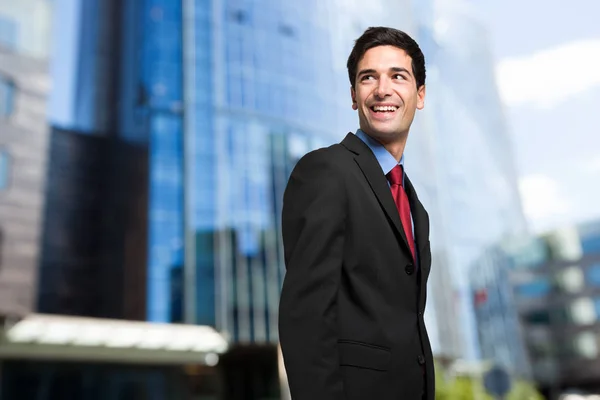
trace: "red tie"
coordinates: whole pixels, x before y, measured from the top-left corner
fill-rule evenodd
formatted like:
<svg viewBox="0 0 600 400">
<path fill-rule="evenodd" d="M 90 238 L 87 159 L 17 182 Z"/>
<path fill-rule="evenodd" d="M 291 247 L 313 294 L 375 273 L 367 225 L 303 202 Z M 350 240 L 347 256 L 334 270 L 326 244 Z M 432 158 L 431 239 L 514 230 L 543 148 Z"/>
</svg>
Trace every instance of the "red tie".
<svg viewBox="0 0 600 400">
<path fill-rule="evenodd" d="M 410 207 L 408 198 L 402 184 L 403 176 L 403 171 L 401 165 L 396 165 L 387 175 L 394 201 L 399 212 L 400 217 L 409 246 L 413 257 L 413 262 L 415 259 L 415 245 L 413 237 Z"/>
</svg>

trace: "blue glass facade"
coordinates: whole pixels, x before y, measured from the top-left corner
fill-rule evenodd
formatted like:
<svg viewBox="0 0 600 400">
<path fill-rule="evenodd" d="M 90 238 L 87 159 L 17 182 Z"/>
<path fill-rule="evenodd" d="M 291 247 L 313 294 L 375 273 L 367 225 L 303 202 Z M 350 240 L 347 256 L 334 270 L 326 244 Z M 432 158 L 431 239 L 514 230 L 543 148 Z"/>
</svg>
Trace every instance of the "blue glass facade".
<svg viewBox="0 0 600 400">
<path fill-rule="evenodd" d="M 8 187 L 9 183 L 10 169 L 10 161 L 9 156 L 6 150 L 0 148 L 0 191 L 4 190 Z"/>
<path fill-rule="evenodd" d="M 551 293 L 552 285 L 548 278 L 541 278 L 530 282 L 518 285 L 515 288 L 515 294 L 520 297 L 531 298 L 542 297 L 546 296 Z"/>
<path fill-rule="evenodd" d="M 0 16 L 0 44 L 4 47 L 8 49 L 14 49 L 17 45 L 18 26 L 15 21 L 4 16 Z"/>
<path fill-rule="evenodd" d="M 164 111 L 149 128 L 151 154 L 148 318 L 154 321 L 182 321 L 216 326 L 236 342 L 277 342 L 276 316 L 280 285 L 284 269 L 279 226 L 282 194 L 294 163 L 308 151 L 338 141 L 350 130 L 356 130 L 357 120 L 350 106 L 349 86 L 345 63 L 353 42 L 367 26 L 366 20 L 389 25 L 410 24 L 409 13 L 394 21 L 380 10 L 367 13 L 350 7 L 338 16 L 335 2 L 311 1 L 302 5 L 278 1 L 247 1 L 189 0 L 170 2 L 157 0 L 144 2 L 144 81 L 150 104 Z M 393 9 L 410 10 L 409 3 L 399 2 Z M 336 28 L 347 31 L 343 39 L 338 38 Z M 181 115 L 173 111 L 181 104 Z"/>
<path fill-rule="evenodd" d="M 13 111 L 14 105 L 14 99 L 15 91 L 14 84 L 0 74 L 0 117 L 5 118 L 11 115 Z"/>
<path fill-rule="evenodd" d="M 519 318 L 519 314 L 515 306 L 513 290 L 510 284 L 509 274 L 513 264 L 512 259 L 501 246 L 495 246 L 487 249 L 474 264 L 470 272 L 471 287 L 470 296 L 477 324 L 477 337 L 479 345 L 480 356 L 483 360 L 500 365 L 515 377 L 526 379 L 531 377 L 531 367 Z M 524 296 L 540 296 L 547 287 L 544 281 L 536 281 L 535 284 L 518 286 L 517 292 Z"/>
<path fill-rule="evenodd" d="M 435 8 L 436 21 L 429 33 L 428 47 L 431 51 L 428 67 L 429 84 L 426 105 L 430 116 L 429 127 L 434 132 L 431 152 L 436 174 L 436 200 L 440 210 L 436 225 L 435 241 L 445 250 L 440 257 L 446 265 L 445 285 L 454 295 L 447 300 L 446 312 L 441 314 L 440 320 L 446 319 L 446 325 L 457 340 L 452 344 L 455 355 L 471 360 L 480 359 L 475 312 L 472 305 L 470 282 L 470 266 L 490 247 L 499 243 L 504 239 L 522 235 L 526 228 L 519 197 L 511 147 L 494 76 L 494 65 L 486 27 L 465 7 L 457 7 L 449 2 L 439 2 Z"/>
<path fill-rule="evenodd" d="M 583 253 L 588 254 L 596 254 L 600 253 L 600 225 L 596 223 L 590 223 L 580 227 L 579 232 L 581 240 L 581 245 Z"/>
<path fill-rule="evenodd" d="M 143 40 L 141 48 L 141 91 L 144 98 L 144 111 L 149 149 L 149 180 L 148 197 L 149 205 L 147 318 L 152 321 L 161 322 L 181 322 L 183 318 L 181 299 L 176 296 L 181 290 L 184 259 L 184 247 L 183 208 L 184 204 L 183 179 L 183 152 L 184 147 L 183 126 L 183 88 L 181 3 L 176 1 L 144 0 L 142 10 L 141 36 Z"/>
<path fill-rule="evenodd" d="M 585 275 L 585 279 L 591 286 L 595 286 L 600 287 L 600 263 L 599 263 L 589 266 L 588 268 Z"/>
</svg>

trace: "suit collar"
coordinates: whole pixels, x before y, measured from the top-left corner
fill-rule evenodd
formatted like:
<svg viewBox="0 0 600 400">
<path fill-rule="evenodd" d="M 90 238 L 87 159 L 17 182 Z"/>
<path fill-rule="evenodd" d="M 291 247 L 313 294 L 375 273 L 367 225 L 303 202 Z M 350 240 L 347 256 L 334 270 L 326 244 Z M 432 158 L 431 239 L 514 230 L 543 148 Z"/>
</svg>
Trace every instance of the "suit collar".
<svg viewBox="0 0 600 400">
<path fill-rule="evenodd" d="M 383 145 L 368 135 L 364 132 L 362 130 L 358 129 L 355 135 L 364 142 L 374 154 L 382 169 L 385 176 L 394 168 L 399 164 L 404 167 L 404 153 L 402 156 L 399 163 L 395 158 Z"/>
</svg>

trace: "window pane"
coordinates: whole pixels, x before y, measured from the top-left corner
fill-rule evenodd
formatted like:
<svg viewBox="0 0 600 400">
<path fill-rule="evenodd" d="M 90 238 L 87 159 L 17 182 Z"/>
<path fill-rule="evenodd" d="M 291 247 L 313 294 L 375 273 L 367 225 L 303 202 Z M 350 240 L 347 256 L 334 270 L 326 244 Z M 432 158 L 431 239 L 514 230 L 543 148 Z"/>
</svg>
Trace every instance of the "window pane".
<svg viewBox="0 0 600 400">
<path fill-rule="evenodd" d="M 589 267 L 586 272 L 586 280 L 590 285 L 595 286 L 600 286 L 600 264 L 594 264 Z"/>
<path fill-rule="evenodd" d="M 516 294 L 521 297 L 532 298 L 545 296 L 549 294 L 552 288 L 551 282 L 547 279 L 538 279 L 538 280 L 519 285 L 516 288 Z"/>
<path fill-rule="evenodd" d="M 0 16 L 0 45 L 9 49 L 14 50 L 17 45 L 17 25 L 14 21 L 3 16 Z"/>
<path fill-rule="evenodd" d="M 4 117 L 8 116 L 12 113 L 13 109 L 14 95 L 14 85 L 4 77 L 0 76 L 0 117 Z"/>
<path fill-rule="evenodd" d="M 4 190 L 8 187 L 9 173 L 9 158 L 8 153 L 4 150 L 0 150 L 0 190 Z"/>
<path fill-rule="evenodd" d="M 551 321 L 550 313 L 546 310 L 537 310 L 524 314 L 524 320 L 527 324 L 538 325 L 549 325 Z"/>
</svg>

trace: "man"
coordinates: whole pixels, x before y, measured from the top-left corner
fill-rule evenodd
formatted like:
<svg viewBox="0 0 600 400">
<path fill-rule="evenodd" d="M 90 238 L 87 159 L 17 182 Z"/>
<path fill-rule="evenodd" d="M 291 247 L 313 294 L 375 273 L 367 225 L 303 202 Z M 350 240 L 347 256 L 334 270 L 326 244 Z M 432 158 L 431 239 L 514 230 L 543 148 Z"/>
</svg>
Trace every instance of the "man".
<svg viewBox="0 0 600 400">
<path fill-rule="evenodd" d="M 341 143 L 309 153 L 300 160 L 292 173 L 284 195 L 282 226 L 287 271 L 282 290 L 279 314 L 280 338 L 291 393 L 294 400 L 434 400 L 434 372 L 433 359 L 423 319 L 426 296 L 426 284 L 430 269 L 429 218 L 403 168 L 403 153 L 416 109 L 423 109 L 425 94 L 425 63 L 423 54 L 415 41 L 402 31 L 379 27 L 368 29 L 356 42 L 347 63 L 351 86 L 352 108 L 358 111 L 360 129 L 354 134 L 350 132 Z"/>
</svg>

